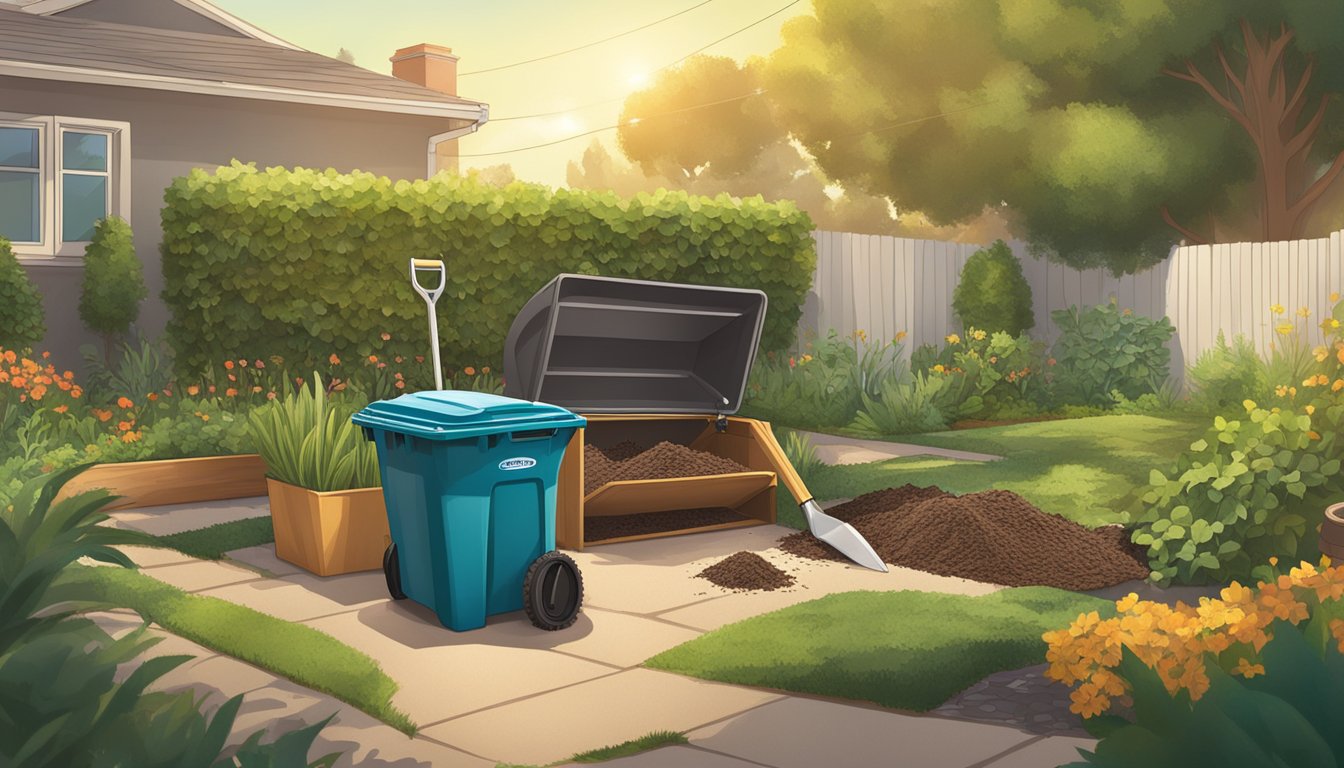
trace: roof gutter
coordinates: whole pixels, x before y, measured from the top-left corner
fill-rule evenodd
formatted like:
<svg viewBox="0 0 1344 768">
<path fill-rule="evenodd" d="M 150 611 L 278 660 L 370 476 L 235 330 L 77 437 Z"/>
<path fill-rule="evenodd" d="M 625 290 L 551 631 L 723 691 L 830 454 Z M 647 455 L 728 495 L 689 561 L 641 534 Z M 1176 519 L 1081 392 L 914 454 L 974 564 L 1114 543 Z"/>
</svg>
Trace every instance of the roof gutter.
<svg viewBox="0 0 1344 768">
<path fill-rule="evenodd" d="M 437 171 L 437 148 L 439 144 L 474 133 L 489 120 L 489 108 L 487 104 L 481 104 L 479 114 L 470 125 L 433 135 L 428 138 L 427 153 L 427 171 L 426 178 L 432 177 Z"/>
</svg>

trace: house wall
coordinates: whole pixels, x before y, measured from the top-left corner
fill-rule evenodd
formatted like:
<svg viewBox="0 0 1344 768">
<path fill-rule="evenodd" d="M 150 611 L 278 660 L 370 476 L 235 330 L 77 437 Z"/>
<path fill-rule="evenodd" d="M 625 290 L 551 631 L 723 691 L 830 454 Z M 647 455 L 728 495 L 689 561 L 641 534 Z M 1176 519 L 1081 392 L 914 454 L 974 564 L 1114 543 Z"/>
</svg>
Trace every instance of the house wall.
<svg viewBox="0 0 1344 768">
<path fill-rule="evenodd" d="M 167 311 L 159 297 L 163 286 L 159 248 L 161 240 L 160 211 L 165 187 L 194 168 L 227 165 L 233 158 L 263 166 L 335 168 L 341 171 L 362 170 L 401 180 L 425 177 L 427 137 L 456 127 L 461 121 L 387 113 L 117 87 L 0 77 L 0 104 L 6 112 L 124 121 L 130 124 L 131 158 L 131 220 L 137 252 L 144 266 L 149 295 L 142 306 L 138 329 L 156 338 L 167 322 Z M 43 295 L 48 332 L 42 344 L 64 368 L 78 366 L 78 345 L 95 341 L 78 319 L 77 305 L 82 279 L 81 267 L 29 264 L 26 269 Z"/>
</svg>

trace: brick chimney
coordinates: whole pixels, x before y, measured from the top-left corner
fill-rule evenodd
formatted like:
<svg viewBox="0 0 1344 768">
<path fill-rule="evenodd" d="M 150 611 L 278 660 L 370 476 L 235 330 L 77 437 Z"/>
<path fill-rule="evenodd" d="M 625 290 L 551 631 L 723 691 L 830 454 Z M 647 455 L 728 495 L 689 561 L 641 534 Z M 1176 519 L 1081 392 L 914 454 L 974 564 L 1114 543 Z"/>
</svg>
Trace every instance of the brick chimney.
<svg viewBox="0 0 1344 768">
<path fill-rule="evenodd" d="M 457 96 L 457 64 L 459 57 L 453 54 L 451 48 L 423 43 L 397 50 L 390 59 L 393 65 L 392 76 L 453 96 Z"/>
</svg>

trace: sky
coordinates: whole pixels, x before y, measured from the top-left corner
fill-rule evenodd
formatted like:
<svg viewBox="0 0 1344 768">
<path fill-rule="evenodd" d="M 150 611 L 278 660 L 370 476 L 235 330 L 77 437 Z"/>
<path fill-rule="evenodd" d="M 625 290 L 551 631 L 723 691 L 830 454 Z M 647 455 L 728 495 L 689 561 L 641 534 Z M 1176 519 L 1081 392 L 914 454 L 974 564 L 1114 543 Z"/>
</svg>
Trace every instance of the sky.
<svg viewBox="0 0 1344 768">
<path fill-rule="evenodd" d="M 334 56 L 341 47 L 350 50 L 358 66 L 389 74 L 394 50 L 423 42 L 450 47 L 459 57 L 459 95 L 490 104 L 491 122 L 460 142 L 463 170 L 509 163 L 520 178 L 556 186 L 564 185 L 566 162 L 579 159 L 594 137 L 584 137 L 539 149 L 512 151 L 617 124 L 625 96 L 646 85 L 657 70 L 788 5 L 790 0 L 681 0 L 662 2 L 647 0 L 377 0 L 213 0 L 216 5 L 281 38 L 315 52 Z M 811 13 L 810 0 L 801 0 L 777 15 L 704 51 L 740 60 L 769 53 L 780 45 L 780 27 L 790 18 Z M 470 76 L 474 70 L 498 67 L 591 43 L 693 8 L 675 18 L 624 37 L 535 63 Z M 595 135 L 619 156 L 614 129 Z M 512 120 L 508 117 L 562 111 L 550 117 Z"/>
</svg>

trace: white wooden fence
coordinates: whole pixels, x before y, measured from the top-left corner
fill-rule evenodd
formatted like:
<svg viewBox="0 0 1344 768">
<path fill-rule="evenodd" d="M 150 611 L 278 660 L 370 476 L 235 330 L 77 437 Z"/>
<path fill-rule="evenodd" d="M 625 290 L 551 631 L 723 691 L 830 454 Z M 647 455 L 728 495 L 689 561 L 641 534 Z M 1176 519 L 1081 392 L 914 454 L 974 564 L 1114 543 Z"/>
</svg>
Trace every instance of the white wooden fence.
<svg viewBox="0 0 1344 768">
<path fill-rule="evenodd" d="M 1178 375 L 1204 351 L 1215 345 L 1220 330 L 1230 340 L 1240 333 L 1252 339 L 1263 353 L 1274 340 L 1276 323 L 1291 321 L 1307 326 L 1313 343 L 1320 338 L 1316 325 L 1331 310 L 1331 292 L 1344 291 L 1344 234 L 1343 230 L 1326 238 L 1270 243 L 1242 243 L 1174 248 L 1169 258 L 1142 273 L 1116 278 L 1104 269 L 1079 270 L 1031 256 L 1022 243 L 1011 243 L 1032 289 L 1035 321 L 1031 334 L 1050 343 L 1059 335 L 1049 313 L 1071 306 L 1085 307 L 1115 299 L 1120 306 L 1152 318 L 1167 316 L 1174 326 L 1172 372 Z M 881 236 L 815 231 L 818 255 L 817 267 L 800 324 L 800 340 L 833 330 L 844 336 L 863 329 L 870 339 L 889 340 L 904 330 L 906 352 L 922 344 L 939 342 L 948 334 L 962 330 L 952 310 L 952 296 L 967 258 L 982 246 Z M 1274 317 L 1269 308 L 1276 303 L 1286 308 L 1286 317 Z M 1311 314 L 1307 321 L 1295 315 L 1302 306 Z"/>
</svg>

